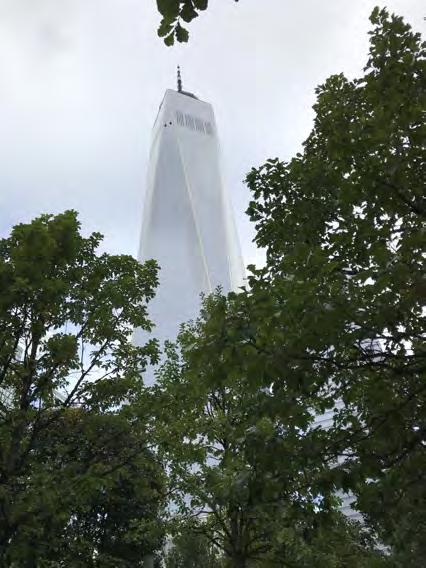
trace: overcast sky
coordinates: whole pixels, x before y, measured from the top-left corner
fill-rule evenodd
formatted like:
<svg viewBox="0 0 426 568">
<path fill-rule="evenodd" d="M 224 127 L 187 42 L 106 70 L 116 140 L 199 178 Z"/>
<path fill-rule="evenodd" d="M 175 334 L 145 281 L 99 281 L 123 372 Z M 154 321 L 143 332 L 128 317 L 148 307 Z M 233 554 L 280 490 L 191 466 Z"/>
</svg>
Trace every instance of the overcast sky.
<svg viewBox="0 0 426 568">
<path fill-rule="evenodd" d="M 246 264 L 261 259 L 251 242 L 254 232 L 244 213 L 250 196 L 242 181 L 250 167 L 276 156 L 286 160 L 297 152 L 310 130 L 313 116 L 314 88 L 331 74 L 343 71 L 349 78 L 360 74 L 367 57 L 369 15 L 378 0 L 245 0 L 211 0 L 211 8 L 190 26 L 190 44 L 166 48 L 156 34 L 159 19 L 154 0 L 0 0 L 0 236 L 6 236 L 13 225 L 45 212 L 58 212 L 71 208 L 79 211 L 85 233 L 96 229 L 105 235 L 105 250 L 116 253 L 137 254 L 151 128 L 165 89 L 175 87 L 175 65 L 181 63 L 184 87 L 214 105 L 221 143 L 224 182 L 231 196 Z M 387 0 L 385 6 L 406 18 L 417 31 L 424 31 L 425 8 L 421 0 Z"/>
</svg>

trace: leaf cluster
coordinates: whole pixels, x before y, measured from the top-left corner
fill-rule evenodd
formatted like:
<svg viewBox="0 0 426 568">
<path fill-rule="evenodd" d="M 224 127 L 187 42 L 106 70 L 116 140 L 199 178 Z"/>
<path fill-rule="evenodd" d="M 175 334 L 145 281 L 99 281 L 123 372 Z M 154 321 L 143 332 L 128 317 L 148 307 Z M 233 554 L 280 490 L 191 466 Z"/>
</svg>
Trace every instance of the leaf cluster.
<svg viewBox="0 0 426 568">
<path fill-rule="evenodd" d="M 152 395 L 158 400 L 157 432 L 160 451 L 169 468 L 178 519 L 199 519 L 190 529 L 200 531 L 235 566 L 259 565 L 307 566 L 322 562 L 324 566 L 420 565 L 424 550 L 421 536 L 425 521 L 424 493 L 426 401 L 424 323 L 425 202 L 424 197 L 425 131 L 425 45 L 402 19 L 376 8 L 371 15 L 370 52 L 363 76 L 350 81 L 342 75 L 331 76 L 317 91 L 314 126 L 300 153 L 287 163 L 274 158 L 249 173 L 247 183 L 254 196 L 247 213 L 256 224 L 256 244 L 266 249 L 267 263 L 263 269 L 251 268 L 248 288 L 224 298 L 219 293 L 205 299 L 200 319 L 183 327 L 176 349 L 171 348 Z M 337 512 L 337 491 L 354 492 L 369 533 L 347 524 Z M 372 534 L 388 547 L 388 558 L 379 553 Z M 322 416 L 332 425 L 326 429 L 317 420 Z"/>
<path fill-rule="evenodd" d="M 164 43 L 168 46 L 172 46 L 176 40 L 180 43 L 186 43 L 189 38 L 189 33 L 186 28 L 185 25 L 198 17 L 200 11 L 205 11 L 208 7 L 208 0 L 157 0 L 157 6 L 162 18 L 158 31 L 158 35 L 164 38 Z"/>
<path fill-rule="evenodd" d="M 100 566 L 139 565 L 142 551 L 154 551 L 162 541 L 161 522 L 153 529 L 152 520 L 157 520 L 164 502 L 162 469 L 155 459 L 146 435 L 148 426 L 141 412 L 142 383 L 140 376 L 147 362 L 157 360 L 157 347 L 154 340 L 138 348 L 129 342 L 134 327 L 151 330 L 146 304 L 153 297 L 157 280 L 157 267 L 152 261 L 142 265 L 131 257 L 96 254 L 102 235 L 82 236 L 76 212 L 68 211 L 55 216 L 45 214 L 29 223 L 16 226 L 9 237 L 0 241 L 0 427 L 0 558 L 3 565 L 32 566 L 56 560 L 58 565 Z"/>
<path fill-rule="evenodd" d="M 336 484 L 346 490 L 351 489 L 359 496 L 358 505 L 383 540 L 404 554 L 407 565 L 421 556 L 422 546 L 417 529 L 424 526 L 424 480 L 425 454 L 425 358 L 424 327 L 425 221 L 424 178 L 426 132 L 424 123 L 426 46 L 401 18 L 375 8 L 371 16 L 370 51 L 363 77 L 351 81 L 337 74 L 317 89 L 314 129 L 304 144 L 303 152 L 287 163 L 274 159 L 250 173 L 246 179 L 254 197 L 248 211 L 257 228 L 257 243 L 267 249 L 267 266 L 250 277 L 253 295 L 272 293 L 282 305 L 281 325 L 285 330 L 282 352 L 291 353 L 295 361 L 308 361 L 310 379 L 333 403 L 335 410 L 330 449 L 340 456 L 341 465 L 333 472 Z"/>
</svg>

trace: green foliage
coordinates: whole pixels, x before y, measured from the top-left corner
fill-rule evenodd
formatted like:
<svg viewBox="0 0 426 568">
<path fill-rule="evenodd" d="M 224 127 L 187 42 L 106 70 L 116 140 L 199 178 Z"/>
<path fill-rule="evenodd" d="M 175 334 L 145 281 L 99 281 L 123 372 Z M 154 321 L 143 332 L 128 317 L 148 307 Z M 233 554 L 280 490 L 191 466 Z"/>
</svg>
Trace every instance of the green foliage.
<svg viewBox="0 0 426 568">
<path fill-rule="evenodd" d="M 315 125 L 302 150 L 289 164 L 272 159 L 246 177 L 254 198 L 248 211 L 257 228 L 256 244 L 266 249 L 267 261 L 265 269 L 251 269 L 249 288 L 225 298 L 218 294 L 206 299 L 199 320 L 182 328 L 176 351 L 171 347 L 152 396 L 157 405 L 157 434 L 160 454 L 168 465 L 176 509 L 175 522 L 201 534 L 224 555 L 231 566 L 420 566 L 424 563 L 425 491 L 424 487 L 426 402 L 424 323 L 425 285 L 424 275 L 426 206 L 424 200 L 425 128 L 423 116 L 426 101 L 425 45 L 402 19 L 375 8 L 371 18 L 370 53 L 363 77 L 351 81 L 337 74 L 317 89 Z M 347 523 L 336 511 L 336 490 L 354 491 L 368 530 Z M 313 427 L 314 415 L 334 410 L 331 429 Z M 389 547 L 385 557 L 376 549 L 372 534 Z"/>
<path fill-rule="evenodd" d="M 370 52 L 363 77 L 351 81 L 337 74 L 317 89 L 315 125 L 302 150 L 289 164 L 272 159 L 246 177 L 254 198 L 248 211 L 257 228 L 256 243 L 267 250 L 267 267 L 250 271 L 249 288 L 225 298 L 219 292 L 205 299 L 199 320 L 183 326 L 176 348 L 169 344 L 157 385 L 144 391 L 139 377 L 147 362 L 158 360 L 155 341 L 134 348 L 128 340 L 134 327 L 151 330 L 146 308 L 157 283 L 155 262 L 141 265 L 129 256 L 95 255 L 101 235 L 81 236 L 75 212 L 43 217 L 16 227 L 0 245 L 0 560 L 9 566 L 137 566 L 160 547 L 164 537 L 163 516 L 167 467 L 173 517 L 168 529 L 176 546 L 166 554 L 166 565 L 171 566 L 415 567 L 424 565 L 426 392 L 424 326 L 425 282 L 424 274 L 426 205 L 424 199 L 425 127 L 422 113 L 426 104 L 425 45 L 402 19 L 375 8 L 371 17 Z M 182 22 L 191 22 L 208 2 L 157 0 L 163 19 L 159 32 L 168 44 L 189 39 Z M 337 489 L 354 491 L 367 527 L 351 524 L 338 513 Z M 314 415 L 336 409 L 330 430 L 314 427 Z M 389 547 L 387 556 L 378 551 L 372 534 Z"/>
<path fill-rule="evenodd" d="M 128 417 L 90 416 L 88 428 L 78 426 L 74 438 L 79 444 L 73 453 L 73 462 L 62 465 L 62 471 L 68 465 L 74 469 L 76 456 L 79 467 L 85 467 L 87 474 L 80 482 L 75 500 L 71 503 L 72 511 L 70 524 L 56 540 L 64 539 L 68 545 L 67 552 L 70 565 L 77 554 L 81 559 L 81 566 L 140 566 L 144 555 L 158 549 L 162 541 L 164 529 L 160 521 L 161 508 L 165 497 L 165 480 L 161 466 L 157 464 L 152 452 L 148 450 L 149 445 L 145 431 L 138 431 L 138 423 Z M 82 502 L 82 488 L 89 492 Z"/>
<path fill-rule="evenodd" d="M 164 557 L 166 568 L 199 568 L 201 565 L 204 568 L 222 568 L 225 562 L 217 550 L 208 540 L 202 532 L 198 532 L 184 527 L 173 539 L 171 544 L 166 551 Z"/>
<path fill-rule="evenodd" d="M 181 43 L 188 41 L 189 33 L 182 23 L 189 23 L 199 16 L 199 12 L 206 10 L 208 7 L 208 0 L 157 0 L 157 6 L 162 18 L 158 31 L 158 35 L 164 38 L 164 43 L 168 46 L 172 46 L 176 40 Z"/>
<path fill-rule="evenodd" d="M 264 314 L 265 325 L 274 325 L 275 330 L 283 330 L 276 347 L 298 367 L 305 366 L 304 376 L 312 388 L 327 393 L 329 409 L 337 399 L 345 404 L 337 414 L 330 438 L 330 451 L 347 458 L 333 473 L 335 485 L 355 491 L 368 521 L 401 558 L 402 565 L 420 565 L 425 553 L 423 539 L 426 516 L 423 472 L 426 465 L 424 437 L 426 427 L 424 315 L 425 295 L 425 224 L 424 175 L 426 131 L 423 114 L 426 102 L 425 44 L 400 17 L 389 16 L 386 10 L 375 9 L 371 17 L 370 52 L 364 76 L 351 82 L 341 75 L 333 76 L 318 88 L 314 129 L 304 144 L 304 150 L 288 163 L 272 160 L 249 174 L 247 180 L 254 197 L 248 212 L 257 225 L 257 244 L 267 249 L 267 266 L 250 277 L 253 297 L 268 294 L 280 316 Z M 272 356 L 276 336 L 268 343 Z"/>
<path fill-rule="evenodd" d="M 269 365 L 267 358 L 261 360 L 255 344 L 256 331 L 253 327 L 258 300 L 246 294 L 231 294 L 227 299 L 217 294 L 205 300 L 200 320 L 184 327 L 179 337 L 179 351 L 169 345 L 168 358 L 159 374 L 158 383 L 151 391 L 157 410 L 157 431 L 159 451 L 169 470 L 169 482 L 175 505 L 175 529 L 179 535 L 183 529 L 198 534 L 224 555 L 224 566 L 276 566 L 279 558 L 289 566 L 313 566 L 313 546 L 317 547 L 334 525 L 342 527 L 340 537 L 344 534 L 344 522 L 336 511 L 337 500 L 333 495 L 334 487 L 326 482 L 329 469 L 326 453 L 327 434 L 312 429 L 314 399 L 302 398 L 298 387 L 273 378 L 279 369 Z M 324 541 L 323 566 L 329 566 L 348 555 L 349 537 L 338 553 Z M 359 552 L 354 544 L 350 553 L 354 559 L 354 566 L 361 566 L 364 555 L 379 563 L 382 557 L 366 546 L 361 546 L 358 538 Z"/>
<path fill-rule="evenodd" d="M 160 519 L 165 498 L 165 482 L 163 473 L 149 448 L 146 434 L 135 419 L 120 413 L 102 415 L 73 407 L 64 412 L 53 429 L 46 429 L 39 438 L 25 487 L 25 493 L 14 496 L 14 510 L 24 510 L 27 517 L 21 518 L 13 535 L 13 540 L 6 549 L 4 556 L 13 566 L 31 566 L 43 563 L 54 566 L 132 567 L 141 565 L 143 556 L 159 548 L 163 538 L 164 529 Z"/>
<path fill-rule="evenodd" d="M 157 518 L 164 500 L 162 471 L 148 447 L 146 419 L 141 412 L 142 396 L 140 373 L 148 360 L 156 361 L 157 349 L 154 340 L 141 347 L 135 347 L 128 341 L 135 325 L 150 330 L 146 306 L 154 294 L 157 279 L 155 263 L 140 264 L 130 256 L 95 255 L 102 236 L 95 233 L 86 238 L 81 235 L 76 213 L 71 211 L 55 216 L 44 215 L 30 223 L 16 226 L 9 237 L 0 241 L 0 490 L 0 556 L 2 565 L 23 566 L 47 565 L 54 557 L 55 565 L 92 566 L 137 566 L 142 552 L 150 552 L 158 547 L 162 537 Z M 154 518 L 158 527 L 153 529 Z"/>
</svg>

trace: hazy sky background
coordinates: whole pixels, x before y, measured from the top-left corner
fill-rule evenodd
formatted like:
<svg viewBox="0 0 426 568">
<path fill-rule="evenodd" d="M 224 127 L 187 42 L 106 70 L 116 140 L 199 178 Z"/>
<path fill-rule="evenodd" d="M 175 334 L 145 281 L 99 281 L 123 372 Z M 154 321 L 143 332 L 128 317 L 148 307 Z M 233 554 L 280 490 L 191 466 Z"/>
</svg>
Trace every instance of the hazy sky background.
<svg viewBox="0 0 426 568">
<path fill-rule="evenodd" d="M 245 0 L 210 0 L 211 8 L 190 25 L 190 44 L 166 48 L 156 34 L 159 18 L 154 0 L 0 0 L 0 236 L 6 236 L 16 222 L 26 221 L 43 212 L 58 212 L 71 208 L 79 210 L 85 233 L 96 229 L 105 234 L 105 250 L 116 253 L 137 254 L 151 128 L 165 89 L 175 87 L 176 63 L 182 66 L 184 87 L 214 105 L 221 143 L 224 181 L 232 199 L 245 263 L 262 259 L 251 242 L 254 232 L 244 213 L 250 195 L 242 180 L 251 167 L 270 157 L 291 158 L 309 133 L 313 116 L 314 88 L 331 74 L 343 71 L 350 78 L 360 74 L 367 58 L 369 15 L 378 0 Z M 380 4 L 405 17 L 417 31 L 424 31 L 426 11 L 421 0 L 390 0 Z"/>
</svg>

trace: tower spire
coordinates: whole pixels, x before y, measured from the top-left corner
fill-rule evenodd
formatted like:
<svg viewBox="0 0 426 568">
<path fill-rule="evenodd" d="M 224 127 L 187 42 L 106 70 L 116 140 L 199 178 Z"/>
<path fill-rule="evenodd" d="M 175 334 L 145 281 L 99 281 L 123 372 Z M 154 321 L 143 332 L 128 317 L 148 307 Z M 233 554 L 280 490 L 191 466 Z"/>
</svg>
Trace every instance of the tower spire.
<svg viewBox="0 0 426 568">
<path fill-rule="evenodd" d="M 180 67 L 178 64 L 177 69 L 177 88 L 178 92 L 182 92 L 182 83 Z"/>
</svg>

